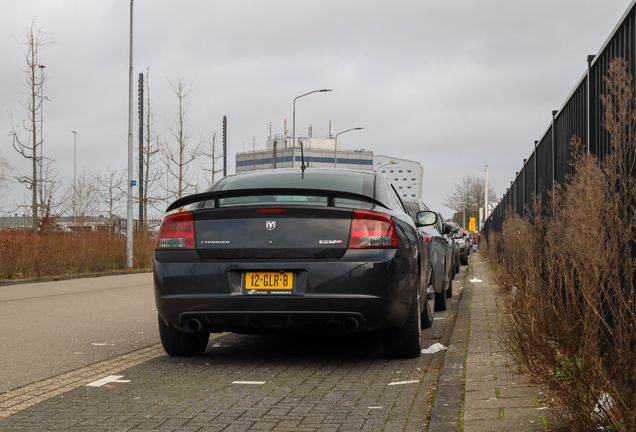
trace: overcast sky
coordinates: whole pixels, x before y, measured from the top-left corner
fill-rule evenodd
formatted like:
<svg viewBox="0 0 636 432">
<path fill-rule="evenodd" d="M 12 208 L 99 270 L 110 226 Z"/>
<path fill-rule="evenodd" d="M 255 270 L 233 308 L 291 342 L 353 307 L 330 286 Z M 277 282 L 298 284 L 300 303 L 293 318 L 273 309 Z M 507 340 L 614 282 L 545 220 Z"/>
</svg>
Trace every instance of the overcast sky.
<svg viewBox="0 0 636 432">
<path fill-rule="evenodd" d="M 463 175 L 482 177 L 487 164 L 489 181 L 500 198 L 551 121 L 551 110 L 559 109 L 586 69 L 586 55 L 597 53 L 629 6 L 632 0 L 390 0 L 225 0 L 138 0 L 134 2 L 134 76 L 150 67 L 149 82 L 159 131 L 165 138 L 177 103 L 168 83 L 183 78 L 193 87 L 186 101 L 190 131 L 194 139 L 222 132 L 222 116 L 228 116 L 228 172 L 234 173 L 234 153 L 249 149 L 254 136 L 259 150 L 264 148 L 270 121 L 273 133 L 283 133 L 284 118 L 291 119 L 293 98 L 314 89 L 331 88 L 332 92 L 314 94 L 296 102 L 296 135 L 305 135 L 311 123 L 315 135 L 325 135 L 332 120 L 335 132 L 355 127 L 366 128 L 339 137 L 342 148 L 371 150 L 379 154 L 420 161 L 424 169 L 423 201 L 449 218 L 453 212 L 441 204 Z M 44 102 L 44 155 L 53 159 L 65 182 L 73 181 L 73 133 L 77 131 L 77 172 L 93 173 L 127 168 L 129 37 L 130 1 L 30 0 L 3 3 L 0 19 L 0 138 L 0 155 L 9 160 L 18 173 L 29 173 L 30 163 L 16 154 L 11 145 L 9 111 L 20 122 L 25 116 L 24 60 L 22 42 L 32 20 L 56 42 L 40 51 L 48 80 L 44 94 L 51 100 Z M 0 213 L 13 212 L 13 204 L 22 200 L 26 190 L 15 184 L 0 201 Z"/>
</svg>

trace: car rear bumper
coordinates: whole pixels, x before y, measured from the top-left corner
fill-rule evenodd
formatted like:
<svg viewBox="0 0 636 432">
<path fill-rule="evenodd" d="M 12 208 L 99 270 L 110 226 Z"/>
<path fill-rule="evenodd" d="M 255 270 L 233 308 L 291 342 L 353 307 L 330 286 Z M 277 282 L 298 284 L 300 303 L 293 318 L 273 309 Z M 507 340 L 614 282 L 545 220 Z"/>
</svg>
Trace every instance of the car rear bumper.
<svg viewBox="0 0 636 432">
<path fill-rule="evenodd" d="M 353 319 L 357 330 L 368 331 L 394 326 L 402 326 L 406 320 L 413 291 L 418 284 L 414 276 L 417 272 L 415 261 L 405 257 L 396 250 L 350 250 L 341 259 L 274 262 L 264 260 L 248 262 L 213 260 L 201 260 L 195 252 L 179 251 L 180 262 L 174 262 L 175 253 L 156 253 L 154 279 L 157 310 L 164 321 L 182 331 L 191 330 L 244 332 L 248 333 L 266 331 L 297 329 L 321 331 L 337 331 L 352 330 Z M 294 272 L 294 289 L 277 291 L 257 291 L 244 289 L 244 276 L 246 271 L 279 271 Z"/>
</svg>

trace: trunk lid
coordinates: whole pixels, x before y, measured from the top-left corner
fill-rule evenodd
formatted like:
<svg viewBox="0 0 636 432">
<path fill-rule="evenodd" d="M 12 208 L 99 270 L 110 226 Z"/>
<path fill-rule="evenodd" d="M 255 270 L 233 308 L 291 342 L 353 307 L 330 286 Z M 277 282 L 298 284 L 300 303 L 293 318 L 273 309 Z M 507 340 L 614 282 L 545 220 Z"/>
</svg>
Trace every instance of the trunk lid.
<svg viewBox="0 0 636 432">
<path fill-rule="evenodd" d="M 202 209 L 194 212 L 194 220 L 196 247 L 201 257 L 208 259 L 296 259 L 300 258 L 313 259 L 342 257 L 348 246 L 353 214 L 353 209 L 341 208 L 304 206 L 300 207 L 289 206 L 272 208 L 249 206 L 237 206 L 225 208 Z"/>
</svg>

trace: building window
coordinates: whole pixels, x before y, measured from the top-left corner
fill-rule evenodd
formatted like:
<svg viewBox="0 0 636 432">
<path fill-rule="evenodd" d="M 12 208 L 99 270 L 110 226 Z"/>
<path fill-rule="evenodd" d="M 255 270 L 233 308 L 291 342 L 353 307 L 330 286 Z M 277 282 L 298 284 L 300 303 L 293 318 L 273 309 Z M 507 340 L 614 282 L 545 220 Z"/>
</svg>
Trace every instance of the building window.
<svg viewBox="0 0 636 432">
<path fill-rule="evenodd" d="M 407 194 L 404 194 L 403 197 L 407 197 Z"/>
<path fill-rule="evenodd" d="M 410 180 L 414 181 L 417 179 L 413 178 Z"/>
<path fill-rule="evenodd" d="M 403 187 L 401 186 L 399 186 L 399 189 L 403 189 Z"/>
<path fill-rule="evenodd" d="M 390 173 L 394 173 L 394 170 L 390 170 Z"/>
<path fill-rule="evenodd" d="M 403 171 L 404 170 L 399 170 L 399 173 L 402 173 Z"/>
<path fill-rule="evenodd" d="M 410 171 L 412 170 L 407 170 L 408 173 L 412 172 Z"/>
<path fill-rule="evenodd" d="M 384 173 L 387 171 L 383 170 L 380 172 Z"/>
<path fill-rule="evenodd" d="M 415 194 L 410 195 L 413 197 L 415 197 Z"/>
<path fill-rule="evenodd" d="M 411 186 L 408 186 L 408 189 L 411 189 Z"/>
<path fill-rule="evenodd" d="M 403 178 L 403 181 L 407 181 L 407 179 L 405 178 Z"/>
<path fill-rule="evenodd" d="M 398 181 L 398 178 L 395 178 L 394 181 Z"/>
</svg>

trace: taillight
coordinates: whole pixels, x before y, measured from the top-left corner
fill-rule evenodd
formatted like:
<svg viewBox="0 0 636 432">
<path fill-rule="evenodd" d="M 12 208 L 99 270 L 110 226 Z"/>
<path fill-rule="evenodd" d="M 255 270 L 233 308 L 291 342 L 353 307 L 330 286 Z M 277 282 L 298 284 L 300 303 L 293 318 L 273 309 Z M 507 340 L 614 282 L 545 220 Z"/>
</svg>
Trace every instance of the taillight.
<svg viewBox="0 0 636 432">
<path fill-rule="evenodd" d="M 424 235 L 424 240 L 425 238 L 426 243 L 430 243 L 432 239 L 432 236 L 426 235 Z"/>
<path fill-rule="evenodd" d="M 157 249 L 193 249 L 195 246 L 194 242 L 193 221 L 192 213 L 179 213 L 166 217 L 163 221 L 159 231 L 156 246 Z"/>
<path fill-rule="evenodd" d="M 394 248 L 398 246 L 398 241 L 394 222 L 392 217 L 382 214 L 360 211 L 355 211 L 354 216 L 350 242 L 349 246 L 353 248 Z"/>
</svg>

